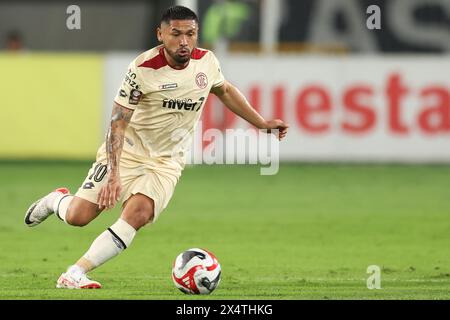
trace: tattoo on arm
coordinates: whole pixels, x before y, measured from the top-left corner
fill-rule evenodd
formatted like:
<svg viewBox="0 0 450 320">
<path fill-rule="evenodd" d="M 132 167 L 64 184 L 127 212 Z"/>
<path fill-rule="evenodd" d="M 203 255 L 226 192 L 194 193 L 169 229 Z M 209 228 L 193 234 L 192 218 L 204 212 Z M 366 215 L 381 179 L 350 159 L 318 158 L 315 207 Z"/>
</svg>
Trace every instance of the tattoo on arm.
<svg viewBox="0 0 450 320">
<path fill-rule="evenodd" d="M 109 175 L 111 176 L 118 173 L 119 163 L 124 141 L 125 130 L 133 114 L 133 110 L 126 108 L 114 103 L 113 108 L 110 128 L 109 128 L 106 140 L 106 149 L 108 165 L 108 171 L 113 174 Z"/>
<path fill-rule="evenodd" d="M 112 123 L 115 121 L 123 120 L 127 123 L 129 123 L 130 120 L 133 113 L 133 110 L 123 107 L 117 104 L 114 104 L 112 112 L 111 124 Z"/>
</svg>

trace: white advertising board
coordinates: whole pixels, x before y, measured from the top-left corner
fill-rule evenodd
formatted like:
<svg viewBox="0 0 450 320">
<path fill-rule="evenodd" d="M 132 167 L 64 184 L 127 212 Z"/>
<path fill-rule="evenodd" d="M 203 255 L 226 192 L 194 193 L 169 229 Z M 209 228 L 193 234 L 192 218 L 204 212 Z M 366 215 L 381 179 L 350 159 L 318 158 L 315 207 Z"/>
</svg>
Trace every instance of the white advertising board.
<svg viewBox="0 0 450 320">
<path fill-rule="evenodd" d="M 279 146 L 280 160 L 327 161 L 450 162 L 450 56 L 349 56 L 345 57 L 295 56 L 272 56 L 268 57 L 233 55 L 219 60 L 225 77 L 239 88 L 256 109 L 267 119 L 281 118 L 290 124 L 288 136 Z M 210 95 L 205 107 L 197 138 L 202 139 L 208 129 L 250 128 L 247 123 L 224 108 L 215 96 Z M 129 63 L 136 55 L 131 54 L 121 55 L 111 54 L 106 57 L 105 68 L 105 119 L 109 118 L 110 105 Z M 206 149 L 209 143 L 199 143 Z"/>
</svg>

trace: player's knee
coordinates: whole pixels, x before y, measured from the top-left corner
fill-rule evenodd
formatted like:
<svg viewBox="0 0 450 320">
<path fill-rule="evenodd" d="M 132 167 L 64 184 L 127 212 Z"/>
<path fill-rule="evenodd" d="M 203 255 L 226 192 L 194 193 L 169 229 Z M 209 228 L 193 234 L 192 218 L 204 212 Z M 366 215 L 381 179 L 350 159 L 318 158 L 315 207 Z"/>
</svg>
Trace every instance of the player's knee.
<svg viewBox="0 0 450 320">
<path fill-rule="evenodd" d="M 124 209 L 122 213 L 121 218 L 128 222 L 132 226 L 137 230 L 149 223 L 153 222 L 154 214 L 154 204 L 153 200 L 144 195 L 136 194 L 131 197 L 125 202 Z"/>
<path fill-rule="evenodd" d="M 91 220 L 87 216 L 83 214 L 75 208 L 73 208 L 69 207 L 67 212 L 66 214 L 65 221 L 69 224 L 73 226 L 83 227 L 84 226 L 88 224 Z"/>
</svg>

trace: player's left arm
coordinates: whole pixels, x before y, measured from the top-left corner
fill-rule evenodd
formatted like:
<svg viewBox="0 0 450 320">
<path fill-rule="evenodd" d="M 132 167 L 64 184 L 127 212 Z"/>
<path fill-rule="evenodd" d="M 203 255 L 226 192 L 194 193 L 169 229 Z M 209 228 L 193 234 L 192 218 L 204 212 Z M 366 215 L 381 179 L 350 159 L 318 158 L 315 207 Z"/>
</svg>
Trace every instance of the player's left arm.
<svg viewBox="0 0 450 320">
<path fill-rule="evenodd" d="M 279 119 L 265 120 L 250 104 L 241 92 L 233 85 L 229 82 L 225 80 L 222 85 L 211 89 L 211 93 L 215 94 L 227 108 L 259 129 L 267 129 L 270 133 L 270 129 L 278 129 L 278 139 L 281 140 L 286 136 L 288 127 L 290 127 L 285 122 Z"/>
</svg>

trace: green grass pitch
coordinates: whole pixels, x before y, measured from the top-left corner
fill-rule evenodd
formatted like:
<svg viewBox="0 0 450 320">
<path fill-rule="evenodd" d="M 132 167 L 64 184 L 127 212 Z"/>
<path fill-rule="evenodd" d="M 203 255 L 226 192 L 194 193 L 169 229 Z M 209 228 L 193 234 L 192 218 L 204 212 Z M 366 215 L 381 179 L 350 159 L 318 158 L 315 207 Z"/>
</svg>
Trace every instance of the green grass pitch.
<svg viewBox="0 0 450 320">
<path fill-rule="evenodd" d="M 185 170 L 169 205 L 156 223 L 139 231 L 132 245 L 120 255 L 90 274 L 104 285 L 101 290 L 64 290 L 54 288 L 57 277 L 84 253 L 95 238 L 119 217 L 119 209 L 104 213 L 89 225 L 82 228 L 67 226 L 53 216 L 35 228 L 27 228 L 23 223 L 23 216 L 30 203 L 58 186 L 66 186 L 75 191 L 86 175 L 91 163 L 27 162 L 0 162 L 0 299 L 292 299 L 450 299 L 450 166 L 348 165 L 283 165 L 276 176 L 260 176 L 258 166 L 196 166 Z M 182 251 L 192 247 L 207 248 L 217 256 L 222 267 L 222 280 L 216 291 L 210 296 L 186 296 L 174 287 L 170 276 L 173 259 Z M 368 290 L 366 283 L 368 265 L 378 265 L 381 269 L 381 289 Z"/>
</svg>

